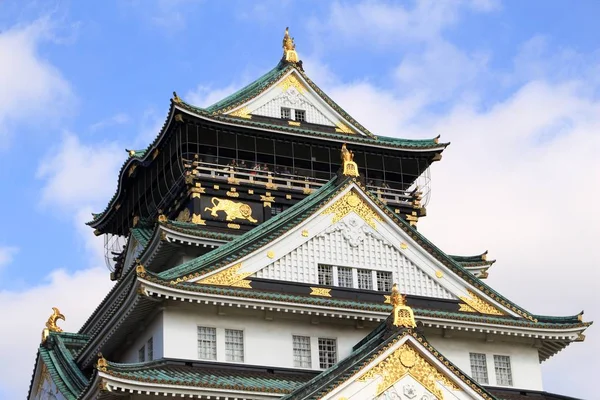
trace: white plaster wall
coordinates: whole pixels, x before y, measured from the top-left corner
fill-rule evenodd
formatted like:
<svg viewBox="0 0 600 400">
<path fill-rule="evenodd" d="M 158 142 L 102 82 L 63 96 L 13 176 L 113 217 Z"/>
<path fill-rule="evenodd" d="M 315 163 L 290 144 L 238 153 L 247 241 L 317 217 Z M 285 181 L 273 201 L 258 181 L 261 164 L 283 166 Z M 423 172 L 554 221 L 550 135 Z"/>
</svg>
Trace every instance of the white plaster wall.
<svg viewBox="0 0 600 400">
<path fill-rule="evenodd" d="M 334 124 L 321 112 L 292 86 L 287 91 L 253 111 L 252 114 L 266 116 L 274 118 L 281 118 L 281 108 L 284 107 L 303 110 L 305 111 L 306 122 L 323 125 L 334 126 Z"/>
<path fill-rule="evenodd" d="M 147 327 L 143 328 L 132 343 L 127 348 L 120 358 L 119 362 L 126 363 L 138 363 L 138 352 L 141 347 L 147 345 L 148 338 L 153 337 L 153 360 L 162 358 L 164 353 L 163 349 L 164 337 L 163 333 L 164 323 L 163 312 L 160 312 L 150 323 Z M 147 348 L 146 351 L 146 361 L 148 361 L 147 356 Z"/>
<path fill-rule="evenodd" d="M 318 337 L 337 339 L 338 361 L 349 355 L 353 346 L 369 333 L 376 324 L 365 324 L 364 328 L 355 328 L 355 321 L 343 320 L 319 320 L 305 315 L 287 314 L 267 314 L 263 311 L 225 307 L 219 309 L 215 306 L 187 305 L 179 303 L 171 303 L 165 311 L 164 357 L 197 360 L 198 356 L 197 339 L 197 326 L 217 327 L 217 361 L 225 362 L 224 329 L 236 329 L 244 331 L 244 364 L 294 368 L 292 335 L 310 336 L 312 349 L 311 358 L 313 369 L 319 369 L 318 348 Z M 265 320 L 265 315 L 273 315 L 273 320 Z M 219 310 L 226 314 L 219 315 Z"/>
<path fill-rule="evenodd" d="M 490 343 L 482 339 L 470 340 L 466 338 L 446 338 L 436 335 L 428 335 L 427 338 L 436 349 L 459 368 L 470 376 L 471 372 L 469 352 L 486 354 L 489 386 L 497 386 L 494 365 L 494 355 L 503 355 L 510 356 L 513 383 L 512 387 L 535 390 L 543 390 L 541 367 L 539 361 L 538 350 L 530 344 L 526 343 L 500 341 L 496 339 Z"/>
<path fill-rule="evenodd" d="M 368 269 L 392 272 L 393 282 L 397 282 L 401 293 L 406 294 L 448 299 L 455 299 L 455 296 L 430 277 L 373 229 L 366 224 L 358 216 L 350 216 L 309 240 L 256 273 L 256 277 L 314 284 L 318 284 L 317 268 L 320 263 L 364 269 Z"/>
</svg>

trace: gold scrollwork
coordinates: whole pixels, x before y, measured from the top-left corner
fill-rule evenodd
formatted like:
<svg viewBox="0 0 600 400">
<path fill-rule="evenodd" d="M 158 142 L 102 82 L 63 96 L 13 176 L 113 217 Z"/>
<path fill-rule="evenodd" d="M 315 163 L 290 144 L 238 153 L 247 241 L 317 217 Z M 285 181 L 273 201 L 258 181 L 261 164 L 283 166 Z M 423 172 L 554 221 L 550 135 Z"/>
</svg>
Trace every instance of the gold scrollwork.
<svg viewBox="0 0 600 400">
<path fill-rule="evenodd" d="M 485 301 L 478 297 L 476 294 L 469 290 L 467 290 L 468 296 L 461 296 L 460 299 L 466 303 L 466 308 L 464 304 L 460 304 L 460 311 L 473 312 L 468 309 L 469 308 L 483 314 L 498 315 L 504 315 L 504 313 Z"/>
<path fill-rule="evenodd" d="M 331 297 L 330 291 L 332 289 L 315 287 L 310 287 L 311 291 L 310 295 L 320 296 L 327 297 Z"/>
<path fill-rule="evenodd" d="M 231 229 L 235 229 L 238 230 L 242 227 L 238 224 L 232 223 L 228 223 L 230 224 L 227 224 L 227 227 Z"/>
<path fill-rule="evenodd" d="M 191 214 L 189 209 L 186 207 L 180 212 L 176 218 L 176 221 L 185 222 L 189 222 L 191 218 Z"/>
<path fill-rule="evenodd" d="M 211 200 L 213 207 L 205 207 L 205 211 L 210 211 L 212 217 L 218 217 L 217 212 L 222 211 L 226 213 L 226 221 L 233 221 L 237 219 L 246 220 L 253 223 L 259 222 L 252 217 L 252 208 L 247 204 L 226 199 L 220 199 L 214 196 Z"/>
<path fill-rule="evenodd" d="M 238 117 L 246 119 L 251 119 L 251 116 L 250 111 L 247 107 L 243 107 L 239 109 L 238 109 L 229 114 L 231 116 Z"/>
<path fill-rule="evenodd" d="M 206 225 L 206 221 L 201 218 L 201 215 L 193 213 L 195 214 L 192 215 L 191 222 L 197 225 Z"/>
<path fill-rule="evenodd" d="M 330 214 L 334 214 L 332 224 L 339 221 L 351 212 L 354 212 L 373 228 L 376 229 L 375 220 L 382 222 L 382 218 L 378 214 L 374 212 L 370 206 L 366 203 L 353 191 L 349 191 L 332 205 L 323 211 L 322 215 Z"/>
<path fill-rule="evenodd" d="M 384 392 L 404 376 L 409 375 L 434 395 L 438 400 L 443 400 L 443 393 L 439 383 L 452 390 L 461 390 L 458 386 L 445 375 L 439 371 L 415 349 L 407 343 L 404 343 L 389 356 L 357 379 L 362 382 L 378 378 L 382 378 L 377 387 L 377 396 Z"/>
<path fill-rule="evenodd" d="M 227 191 L 226 194 L 228 197 L 232 197 L 235 198 L 239 197 L 239 193 L 233 189 L 231 191 Z"/>
<path fill-rule="evenodd" d="M 336 125 L 336 132 L 340 133 L 351 134 L 355 134 L 355 132 L 353 131 L 344 124 L 340 122 L 339 121 Z"/>
<path fill-rule="evenodd" d="M 223 286 L 227 286 L 247 288 L 251 288 L 250 281 L 245 279 L 247 277 L 252 274 L 249 272 L 238 272 L 242 267 L 242 263 L 238 263 L 222 271 L 201 280 L 196 283 L 201 284 L 206 284 Z"/>
</svg>

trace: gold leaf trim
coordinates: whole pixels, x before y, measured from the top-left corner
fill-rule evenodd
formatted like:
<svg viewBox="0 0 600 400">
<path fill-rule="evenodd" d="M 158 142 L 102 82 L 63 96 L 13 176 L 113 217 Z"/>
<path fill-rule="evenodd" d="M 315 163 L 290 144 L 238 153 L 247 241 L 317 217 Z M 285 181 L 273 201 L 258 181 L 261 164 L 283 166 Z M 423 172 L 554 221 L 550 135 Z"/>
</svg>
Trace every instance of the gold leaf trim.
<svg viewBox="0 0 600 400">
<path fill-rule="evenodd" d="M 244 279 L 249 276 L 252 272 L 244 272 L 240 273 L 239 271 L 242 267 L 242 263 L 238 263 L 222 271 L 203 279 L 202 279 L 196 283 L 201 284 L 206 284 L 224 286 L 240 287 L 247 288 L 251 288 L 249 280 Z"/>
<path fill-rule="evenodd" d="M 483 314 L 498 315 L 505 315 L 504 313 L 485 301 L 478 297 L 476 294 L 469 290 L 467 290 L 469 296 L 461 296 L 460 299 L 464 301 L 469 307 Z M 472 312 L 465 309 L 464 310 L 461 304 L 461 309 L 458 311 L 463 311 Z"/>
<path fill-rule="evenodd" d="M 247 107 L 243 107 L 229 114 L 230 116 L 243 118 L 246 119 L 251 119 L 250 111 Z"/>
<path fill-rule="evenodd" d="M 332 224 L 338 222 L 351 212 L 354 212 L 373 228 L 376 229 L 375 220 L 382 222 L 381 217 L 376 213 L 373 210 L 365 201 L 353 191 L 349 191 L 328 208 L 323 211 L 322 215 L 331 214 L 335 214 L 332 220 Z"/>
</svg>

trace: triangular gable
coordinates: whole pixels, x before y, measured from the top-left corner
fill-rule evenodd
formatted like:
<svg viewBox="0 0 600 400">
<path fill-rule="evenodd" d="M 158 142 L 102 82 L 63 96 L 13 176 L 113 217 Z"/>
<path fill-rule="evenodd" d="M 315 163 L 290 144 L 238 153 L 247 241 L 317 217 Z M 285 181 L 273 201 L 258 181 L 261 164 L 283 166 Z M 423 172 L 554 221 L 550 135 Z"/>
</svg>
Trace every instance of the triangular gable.
<svg viewBox="0 0 600 400">
<path fill-rule="evenodd" d="M 400 220 L 375 198 L 371 196 L 355 180 L 340 189 L 336 195 L 321 204 L 299 223 L 289 227 L 283 234 L 271 237 L 255 250 L 246 255 L 211 273 L 189 275 L 181 280 L 203 284 L 249 287 L 252 276 L 308 283 L 318 287 L 317 266 L 335 261 L 332 257 L 346 257 L 341 266 L 379 270 L 377 265 L 382 263 L 382 257 L 389 255 L 389 266 L 395 265 L 394 278 L 404 293 L 436 298 L 461 300 L 460 311 L 495 315 L 518 316 L 517 308 L 508 308 L 509 303 L 500 303 L 487 297 L 480 289 L 483 284 L 445 255 L 447 263 L 441 262 L 423 247 L 425 238 L 415 240 L 407 232 L 417 232 L 412 228 L 404 229 L 409 225 Z M 350 239 L 343 239 L 345 229 L 357 222 L 365 235 L 367 246 L 375 245 L 380 247 L 366 251 L 371 257 L 362 250 L 349 250 L 352 246 L 351 240 L 357 240 L 357 233 L 345 233 Z M 322 244 L 326 240 L 338 241 L 338 247 L 327 247 Z M 320 250 L 315 248 L 320 240 Z M 313 251 L 304 252 L 312 246 Z M 284 264 L 287 270 L 279 269 Z M 468 279 L 474 280 L 474 286 Z M 333 239 L 324 239 L 328 236 Z"/>
<path fill-rule="evenodd" d="M 386 332 L 382 332 L 353 353 L 347 358 L 284 398 L 286 400 L 309 399 L 335 400 L 340 399 L 352 400 L 365 399 L 421 399 L 433 400 L 456 399 L 490 400 L 495 398 L 447 360 L 428 343 L 426 339 L 409 329 L 397 333 L 386 339 Z"/>
<path fill-rule="evenodd" d="M 300 71 L 294 67 L 290 67 L 282 76 L 272 74 L 271 81 L 263 86 L 258 94 L 250 95 L 252 91 L 242 89 L 240 93 L 241 101 L 232 108 L 222 113 L 227 115 L 250 119 L 253 115 L 281 119 L 281 108 L 291 109 L 289 125 L 300 126 L 305 123 L 334 127 L 336 132 L 344 134 L 356 134 L 373 137 L 373 135 L 350 117 Z M 295 110 L 305 111 L 305 121 L 300 122 L 294 119 Z M 242 94 L 247 94 L 244 101 Z"/>
</svg>

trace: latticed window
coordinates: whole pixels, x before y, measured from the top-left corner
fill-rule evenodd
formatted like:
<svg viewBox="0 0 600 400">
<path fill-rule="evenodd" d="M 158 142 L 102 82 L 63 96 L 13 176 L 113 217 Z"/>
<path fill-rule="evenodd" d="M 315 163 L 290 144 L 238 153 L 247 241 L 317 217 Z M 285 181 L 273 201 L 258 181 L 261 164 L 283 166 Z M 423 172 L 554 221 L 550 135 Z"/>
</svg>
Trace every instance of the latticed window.
<svg viewBox="0 0 600 400">
<path fill-rule="evenodd" d="M 149 338 L 146 345 L 147 351 L 147 357 L 148 361 L 152 361 L 153 359 L 153 337 L 152 337 L 150 338 Z"/>
<path fill-rule="evenodd" d="M 358 288 L 361 289 L 369 289 L 369 290 L 373 289 L 372 274 L 370 270 L 364 270 L 360 269 L 357 271 L 358 279 Z"/>
<path fill-rule="evenodd" d="M 319 361 L 321 369 L 326 369 L 334 365 L 337 361 L 337 352 L 336 339 L 320 338 L 318 339 L 319 355 Z"/>
<path fill-rule="evenodd" d="M 344 267 L 339 267 L 337 268 L 338 272 L 338 286 L 343 287 L 354 287 L 353 283 L 352 268 Z"/>
<path fill-rule="evenodd" d="M 244 353 L 243 334 L 243 330 L 239 330 L 225 329 L 225 345 L 226 361 L 240 362 L 244 362 Z"/>
<path fill-rule="evenodd" d="M 494 355 L 494 362 L 496 377 L 496 383 L 499 385 L 512 386 L 512 376 L 510 360 L 510 356 Z"/>
<path fill-rule="evenodd" d="M 216 360 L 216 329 L 209 327 L 202 327 L 198 326 L 198 358 L 205 360 Z"/>
<path fill-rule="evenodd" d="M 282 107 L 281 110 L 281 118 L 284 119 L 291 119 L 291 109 L 289 108 Z"/>
<path fill-rule="evenodd" d="M 145 346 L 142 346 L 138 351 L 138 362 L 145 362 Z"/>
<path fill-rule="evenodd" d="M 306 121 L 306 115 L 304 110 L 295 110 L 295 120 L 301 122 Z"/>
<path fill-rule="evenodd" d="M 319 285 L 333 285 L 333 270 L 332 266 L 328 265 L 319 265 L 318 268 L 318 281 Z"/>
<path fill-rule="evenodd" d="M 294 363 L 294 367 L 307 368 L 311 368 L 312 364 L 311 359 L 311 352 L 310 337 L 304 336 L 299 336 L 293 335 L 293 347 Z"/>
<path fill-rule="evenodd" d="M 378 291 L 389 292 L 391 291 L 392 285 L 392 273 L 390 272 L 378 271 L 376 272 L 377 282 L 377 287 Z"/>
<path fill-rule="evenodd" d="M 477 353 L 470 353 L 471 377 L 477 382 L 481 384 L 489 384 L 488 378 L 487 363 L 485 354 Z"/>
</svg>

